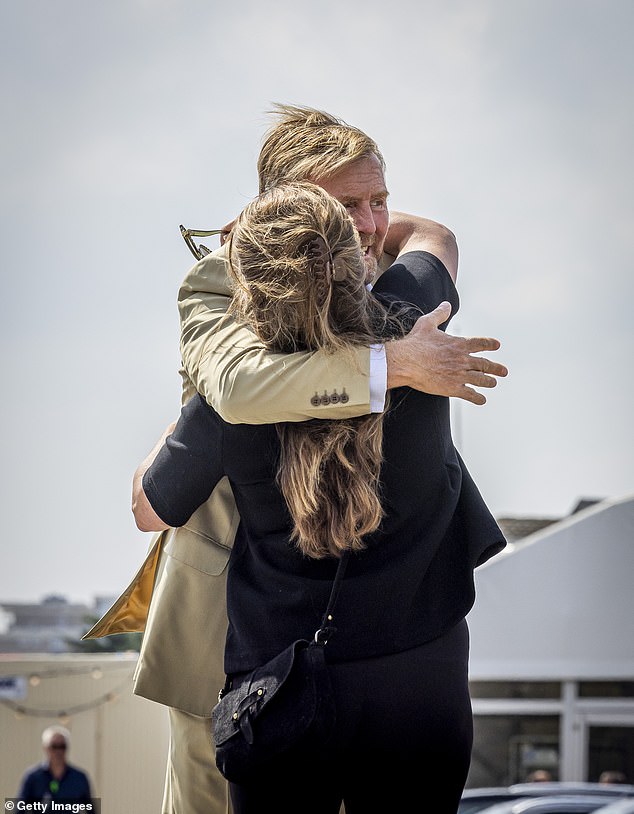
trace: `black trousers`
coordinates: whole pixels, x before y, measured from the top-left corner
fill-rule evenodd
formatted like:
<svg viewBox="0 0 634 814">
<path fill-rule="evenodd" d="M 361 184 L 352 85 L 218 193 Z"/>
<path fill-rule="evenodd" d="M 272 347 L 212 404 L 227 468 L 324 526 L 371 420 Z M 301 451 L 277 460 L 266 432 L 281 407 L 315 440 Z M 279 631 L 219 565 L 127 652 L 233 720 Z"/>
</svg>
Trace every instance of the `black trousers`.
<svg viewBox="0 0 634 814">
<path fill-rule="evenodd" d="M 392 814 L 414 810 L 420 814 L 455 814 L 469 769 L 473 733 L 471 707 L 468 686 L 468 654 L 469 644 L 467 623 L 463 620 L 443 636 L 416 648 L 392 655 L 331 665 L 330 669 L 337 708 L 337 723 L 335 735 L 318 751 L 295 750 L 281 756 L 262 775 L 248 784 L 230 784 L 234 814 L 338 814 L 342 800 L 347 814 Z"/>
</svg>

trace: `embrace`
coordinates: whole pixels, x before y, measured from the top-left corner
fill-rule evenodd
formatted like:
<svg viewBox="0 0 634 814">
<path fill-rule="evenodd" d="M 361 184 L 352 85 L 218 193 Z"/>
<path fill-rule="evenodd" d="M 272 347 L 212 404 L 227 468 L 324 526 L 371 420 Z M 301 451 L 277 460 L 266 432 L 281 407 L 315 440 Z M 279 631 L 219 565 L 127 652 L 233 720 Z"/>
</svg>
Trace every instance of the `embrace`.
<svg viewBox="0 0 634 814">
<path fill-rule="evenodd" d="M 443 332 L 459 305 L 456 287 L 458 252 L 451 231 L 424 218 L 388 212 L 383 159 L 375 143 L 362 132 L 329 115 L 306 108 L 282 107 L 259 155 L 260 193 L 225 230 L 223 245 L 194 266 L 180 290 L 184 379 L 183 412 L 139 467 L 133 483 L 133 509 L 138 527 L 165 535 L 134 691 L 170 706 L 172 740 L 164 812 L 224 812 L 224 779 L 215 771 L 210 716 L 219 689 L 234 687 L 298 640 L 308 640 L 322 626 L 340 561 L 345 560 L 332 627 L 323 650 L 328 688 L 328 725 L 271 752 L 262 766 L 228 784 L 234 814 L 271 811 L 322 814 L 370 814 L 406 810 L 422 784 L 441 782 L 443 796 L 434 813 L 455 814 L 468 772 L 472 740 L 466 616 L 475 601 L 473 570 L 504 547 L 504 538 L 454 446 L 451 435 L 449 396 L 485 403 L 476 387 L 493 387 L 506 368 L 474 353 L 498 349 L 496 339 L 458 339 Z M 226 609 L 207 611 L 211 593 L 217 606 L 224 597 L 226 579 Z M 155 644 L 160 626 L 172 629 Z M 225 660 L 216 657 L 220 637 Z"/>
</svg>

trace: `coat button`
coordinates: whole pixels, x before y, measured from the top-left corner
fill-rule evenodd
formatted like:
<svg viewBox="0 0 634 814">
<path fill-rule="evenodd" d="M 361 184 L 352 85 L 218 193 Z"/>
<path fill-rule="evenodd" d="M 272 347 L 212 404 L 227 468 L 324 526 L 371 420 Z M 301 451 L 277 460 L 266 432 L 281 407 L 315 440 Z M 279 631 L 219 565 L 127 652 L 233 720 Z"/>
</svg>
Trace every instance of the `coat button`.
<svg viewBox="0 0 634 814">
<path fill-rule="evenodd" d="M 340 402 L 340 397 L 336 390 L 330 395 L 330 400 L 332 404 L 336 404 Z"/>
<path fill-rule="evenodd" d="M 311 405 L 315 407 L 319 406 L 321 402 L 321 400 L 316 391 L 314 395 L 311 399 Z"/>
<path fill-rule="evenodd" d="M 320 403 L 324 406 L 326 406 L 331 403 L 330 402 L 331 400 L 326 391 L 325 390 L 323 394 L 320 399 Z"/>
<path fill-rule="evenodd" d="M 349 397 L 344 388 L 343 392 L 342 393 L 339 397 L 340 403 L 345 404 L 349 401 Z"/>
</svg>

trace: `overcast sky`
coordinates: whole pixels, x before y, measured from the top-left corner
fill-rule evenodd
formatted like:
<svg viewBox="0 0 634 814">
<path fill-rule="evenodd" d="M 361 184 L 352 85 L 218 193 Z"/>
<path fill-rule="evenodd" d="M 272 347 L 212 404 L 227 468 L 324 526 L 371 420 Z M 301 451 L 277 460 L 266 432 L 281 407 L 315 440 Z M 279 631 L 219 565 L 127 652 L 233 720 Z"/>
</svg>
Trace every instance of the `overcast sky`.
<svg viewBox="0 0 634 814">
<path fill-rule="evenodd" d="M 238 212 L 257 191 L 255 163 L 272 102 L 302 103 L 327 110 L 364 129 L 378 141 L 387 162 L 391 207 L 438 219 L 456 232 L 461 254 L 458 282 L 462 305 L 453 332 L 496 336 L 504 343 L 497 355 L 511 370 L 482 408 L 463 403 L 454 412 L 457 443 L 494 514 L 564 516 L 581 497 L 620 497 L 634 491 L 632 282 L 634 258 L 633 0 L 341 0 L 222 3 L 191 0 L 6 0 L 0 4 L 2 111 L 2 290 L 0 322 L 2 370 L 2 558 L 0 600 L 28 601 L 56 592 L 78 601 L 123 590 L 142 560 L 149 537 L 137 531 L 129 508 L 131 474 L 179 408 L 177 288 L 192 260 L 177 227 L 217 228 Z"/>
</svg>

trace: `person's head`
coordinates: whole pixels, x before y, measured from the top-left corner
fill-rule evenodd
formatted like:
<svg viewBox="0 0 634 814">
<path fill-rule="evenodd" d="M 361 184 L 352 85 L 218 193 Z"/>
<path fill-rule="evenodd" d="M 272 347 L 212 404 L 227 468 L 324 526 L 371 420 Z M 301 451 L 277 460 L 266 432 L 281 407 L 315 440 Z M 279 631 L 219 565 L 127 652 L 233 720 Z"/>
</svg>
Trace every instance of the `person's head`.
<svg viewBox="0 0 634 814">
<path fill-rule="evenodd" d="M 625 784 L 627 779 L 626 776 L 623 772 L 616 770 L 606 770 L 601 773 L 599 779 L 599 783 L 604 784 Z"/>
<path fill-rule="evenodd" d="M 245 208 L 234 225 L 230 246 L 230 269 L 235 283 L 231 311 L 251 327 L 268 349 L 283 352 L 320 349 L 332 352 L 352 343 L 365 344 L 373 338 L 371 314 L 378 309 L 365 284 L 365 270 L 358 234 L 344 207 L 334 198 L 318 186 L 307 182 L 282 183 L 266 191 Z"/>
<path fill-rule="evenodd" d="M 44 730 L 42 734 L 42 747 L 48 759 L 60 762 L 65 760 L 68 751 L 70 747 L 70 733 L 66 728 L 57 725 L 53 725 Z"/>
<path fill-rule="evenodd" d="M 374 277 L 382 253 L 389 222 L 385 176 L 385 163 L 376 142 L 360 130 L 325 112 L 306 107 L 275 105 L 276 122 L 265 137 L 258 161 L 258 170 L 260 193 L 285 181 L 310 181 L 323 187 L 347 208 L 359 232 L 369 276 Z"/>
<path fill-rule="evenodd" d="M 553 780 L 553 777 L 550 771 L 543 769 L 538 769 L 533 771 L 528 775 L 527 780 L 529 782 L 549 782 Z"/>
</svg>

